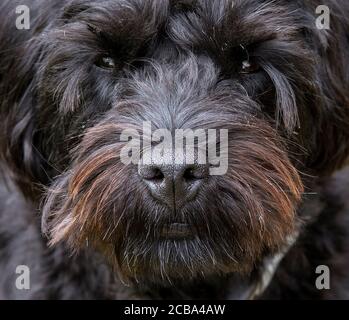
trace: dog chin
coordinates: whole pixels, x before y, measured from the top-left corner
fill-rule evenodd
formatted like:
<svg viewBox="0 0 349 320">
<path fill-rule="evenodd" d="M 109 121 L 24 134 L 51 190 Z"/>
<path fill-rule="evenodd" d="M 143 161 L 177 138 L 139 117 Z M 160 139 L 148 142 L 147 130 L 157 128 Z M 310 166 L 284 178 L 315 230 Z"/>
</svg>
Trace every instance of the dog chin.
<svg viewBox="0 0 349 320">
<path fill-rule="evenodd" d="M 234 300 L 250 300 L 258 298 L 268 287 L 271 282 L 280 263 L 289 250 L 294 244 L 298 238 L 300 232 L 296 231 L 288 236 L 283 246 L 273 252 L 265 253 L 262 257 L 258 258 L 253 261 L 244 260 L 238 261 L 224 257 L 221 252 L 208 248 L 206 243 L 196 237 L 192 238 L 173 238 L 161 239 L 153 243 L 153 247 L 149 249 L 137 247 L 139 252 L 145 250 L 143 256 L 133 260 L 134 256 L 134 252 L 123 251 L 123 262 L 120 266 L 118 277 L 125 285 L 132 285 L 142 289 L 161 288 L 187 288 L 194 287 L 200 283 L 220 283 L 222 280 L 229 288 L 226 298 Z M 164 257 L 164 261 L 160 260 L 156 263 L 155 257 Z M 189 251 L 188 248 L 196 248 L 196 251 Z M 215 244 L 214 249 L 220 248 L 218 244 Z M 132 264 L 129 259 L 137 262 Z M 211 249 L 211 255 L 207 254 Z"/>
<path fill-rule="evenodd" d="M 129 252 L 123 252 L 124 260 L 120 266 L 120 271 L 117 276 L 126 283 L 136 285 L 154 285 L 162 287 L 170 287 L 174 285 L 181 285 L 187 282 L 205 280 L 209 278 L 222 276 L 233 273 L 238 273 L 235 264 L 217 260 L 213 260 L 209 257 L 202 257 L 202 252 L 197 252 L 198 257 L 201 256 L 200 260 L 189 253 L 181 253 L 181 259 L 175 259 L 173 252 L 175 248 L 183 246 L 191 246 L 190 242 L 184 243 L 184 241 L 165 240 L 153 245 L 159 248 L 147 253 L 147 255 L 135 263 L 128 260 Z M 154 256 L 167 255 L 166 265 L 160 261 L 155 261 Z M 164 248 L 167 247 L 168 253 Z M 220 266 L 219 270 L 216 265 Z"/>
<path fill-rule="evenodd" d="M 135 284 L 154 284 L 162 286 L 171 286 L 175 284 L 182 284 L 187 281 L 202 280 L 209 278 L 235 273 L 246 276 L 251 273 L 254 267 L 254 262 L 246 258 L 239 260 L 234 258 L 232 253 L 227 252 L 225 248 L 220 249 L 219 243 L 215 243 L 207 237 L 200 238 L 196 235 L 189 236 L 177 233 L 166 237 L 162 237 L 151 242 L 146 243 L 140 239 L 130 239 L 124 244 L 122 248 L 116 247 L 115 251 L 119 265 L 119 276 L 126 282 L 131 282 Z"/>
<path fill-rule="evenodd" d="M 129 265 L 125 260 L 117 276 L 124 285 L 135 287 L 141 290 L 157 292 L 153 288 L 165 290 L 173 290 L 173 288 L 180 288 L 184 291 L 203 283 L 218 283 L 226 281 L 225 285 L 229 282 L 229 292 L 227 298 L 237 300 L 253 299 L 259 296 L 269 284 L 278 264 L 269 262 L 273 260 L 273 255 L 248 266 L 248 270 L 242 271 L 240 266 L 228 261 L 212 260 L 212 257 L 202 255 L 202 252 L 196 252 L 197 257 L 201 256 L 201 260 L 195 259 L 188 253 L 181 253 L 181 259 L 176 259 L 174 255 L 170 256 L 174 249 L 183 246 L 189 246 L 193 243 L 188 240 L 162 240 L 155 244 L 157 248 L 152 252 L 148 252 L 149 257 L 144 256 L 144 260 L 135 265 Z M 155 263 L 150 260 L 152 256 L 166 255 L 164 248 L 167 248 L 169 260 L 167 260 L 165 265 L 160 263 Z M 124 257 L 130 254 L 124 251 Z"/>
</svg>

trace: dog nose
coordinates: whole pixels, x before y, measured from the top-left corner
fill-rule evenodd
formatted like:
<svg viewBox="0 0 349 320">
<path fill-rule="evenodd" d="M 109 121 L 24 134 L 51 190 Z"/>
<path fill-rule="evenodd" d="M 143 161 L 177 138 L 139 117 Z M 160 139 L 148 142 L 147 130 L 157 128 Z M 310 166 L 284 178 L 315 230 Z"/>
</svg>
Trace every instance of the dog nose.
<svg viewBox="0 0 349 320">
<path fill-rule="evenodd" d="M 148 187 L 153 197 L 166 204 L 172 209 L 181 207 L 187 202 L 195 198 L 196 195 L 202 185 L 204 180 L 208 177 L 208 170 L 207 166 L 198 164 L 184 165 L 179 165 L 175 164 L 171 165 L 156 165 L 139 165 L 138 173 Z"/>
</svg>

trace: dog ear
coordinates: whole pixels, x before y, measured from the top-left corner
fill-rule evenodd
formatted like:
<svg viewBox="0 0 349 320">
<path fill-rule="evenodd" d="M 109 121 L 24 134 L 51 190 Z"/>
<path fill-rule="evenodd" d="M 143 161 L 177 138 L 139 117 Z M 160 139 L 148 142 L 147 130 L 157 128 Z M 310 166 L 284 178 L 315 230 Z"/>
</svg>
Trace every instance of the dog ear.
<svg viewBox="0 0 349 320">
<path fill-rule="evenodd" d="M 20 42 L 24 45 L 17 45 L 2 61 L 2 72 L 3 77 L 0 86 L 0 111 L 2 122 L 0 126 L 0 155 L 7 169 L 10 169 L 10 173 L 6 172 L 17 184 L 26 196 L 33 197 L 38 191 L 38 185 L 47 179 L 38 143 L 37 116 L 37 110 L 35 89 L 35 80 L 36 68 L 40 55 L 40 46 L 37 41 L 27 42 Z"/>
<path fill-rule="evenodd" d="M 310 128 L 309 133 L 312 137 L 305 137 L 305 140 L 310 141 L 311 145 L 309 146 L 310 156 L 307 167 L 311 169 L 317 174 L 329 174 L 338 169 L 346 163 L 349 153 L 349 42 L 349 20 L 340 14 L 331 16 L 331 30 L 320 30 L 315 28 L 312 32 L 313 45 L 318 54 L 319 60 L 316 66 L 315 93 L 316 96 L 312 97 L 313 105 L 312 117 L 313 119 L 313 129 Z"/>
</svg>

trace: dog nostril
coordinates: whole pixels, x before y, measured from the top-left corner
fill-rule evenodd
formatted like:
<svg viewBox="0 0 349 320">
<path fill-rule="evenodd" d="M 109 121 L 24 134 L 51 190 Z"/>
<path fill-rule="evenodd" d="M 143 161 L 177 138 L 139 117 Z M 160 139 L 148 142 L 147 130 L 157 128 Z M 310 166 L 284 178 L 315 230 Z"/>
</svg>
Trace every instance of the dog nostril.
<svg viewBox="0 0 349 320">
<path fill-rule="evenodd" d="M 184 180 L 189 182 L 192 181 L 199 179 L 202 179 L 196 174 L 198 173 L 196 173 L 194 168 L 188 168 L 184 171 L 183 178 Z"/>
<path fill-rule="evenodd" d="M 140 176 L 145 180 L 155 182 L 161 182 L 165 177 L 163 173 L 159 168 L 155 167 L 144 167 L 139 170 L 139 172 Z"/>
<path fill-rule="evenodd" d="M 207 168 L 204 166 L 193 166 L 185 169 L 183 176 L 184 181 L 191 182 L 198 180 L 204 179 L 208 175 Z"/>
<path fill-rule="evenodd" d="M 160 171 L 162 170 L 156 169 L 154 169 L 150 177 L 149 177 L 145 179 L 156 181 L 160 181 L 164 179 L 164 174 Z"/>
</svg>

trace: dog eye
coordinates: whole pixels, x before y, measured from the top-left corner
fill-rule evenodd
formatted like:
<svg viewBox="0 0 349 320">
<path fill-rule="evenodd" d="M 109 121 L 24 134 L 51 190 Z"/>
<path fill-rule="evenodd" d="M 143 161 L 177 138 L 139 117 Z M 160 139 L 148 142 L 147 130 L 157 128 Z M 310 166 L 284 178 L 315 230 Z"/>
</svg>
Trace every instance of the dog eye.
<svg viewBox="0 0 349 320">
<path fill-rule="evenodd" d="M 240 74 L 249 74 L 258 72 L 260 69 L 260 67 L 258 63 L 254 61 L 248 60 L 243 60 L 240 69 Z"/>
<path fill-rule="evenodd" d="M 114 59 L 108 56 L 103 56 L 99 58 L 98 59 L 95 64 L 99 67 L 102 68 L 107 69 L 111 69 L 115 68 L 116 65 Z"/>
</svg>

